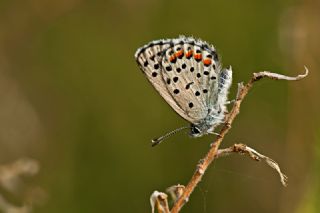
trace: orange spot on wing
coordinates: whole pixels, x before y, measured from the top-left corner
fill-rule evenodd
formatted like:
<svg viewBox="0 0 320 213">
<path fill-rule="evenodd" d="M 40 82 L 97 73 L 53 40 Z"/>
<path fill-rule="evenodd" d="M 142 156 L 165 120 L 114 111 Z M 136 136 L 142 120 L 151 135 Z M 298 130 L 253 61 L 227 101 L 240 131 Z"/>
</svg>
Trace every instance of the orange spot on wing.
<svg viewBox="0 0 320 213">
<path fill-rule="evenodd" d="M 196 60 L 201 60 L 202 58 L 202 54 L 195 54 L 194 57 Z"/>
<path fill-rule="evenodd" d="M 175 55 L 171 55 L 173 56 L 170 56 L 169 61 L 172 62 L 176 60 L 176 56 Z"/>
<path fill-rule="evenodd" d="M 189 58 L 192 56 L 193 52 L 191 49 L 190 52 L 189 50 L 186 54 L 186 57 Z"/>
<path fill-rule="evenodd" d="M 184 54 L 183 50 L 181 50 L 177 52 L 176 51 L 175 55 L 178 59 L 179 58 Z"/>
<path fill-rule="evenodd" d="M 207 58 L 203 60 L 204 65 L 208 65 L 207 66 L 211 64 L 212 63 L 211 59 Z"/>
</svg>

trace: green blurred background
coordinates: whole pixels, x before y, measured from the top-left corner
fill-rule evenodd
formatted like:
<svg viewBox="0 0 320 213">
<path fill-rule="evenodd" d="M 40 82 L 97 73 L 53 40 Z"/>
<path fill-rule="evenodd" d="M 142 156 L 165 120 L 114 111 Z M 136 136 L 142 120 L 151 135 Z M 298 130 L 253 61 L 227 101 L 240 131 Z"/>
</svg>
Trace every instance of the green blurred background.
<svg viewBox="0 0 320 213">
<path fill-rule="evenodd" d="M 298 82 L 262 80 L 256 84 L 243 103 L 240 114 L 235 121 L 232 129 L 223 142 L 222 148 L 237 143 L 244 143 L 276 160 L 289 178 L 288 188 L 282 187 L 277 174 L 263 163 L 257 163 L 243 156 L 232 156 L 218 160 L 209 169 L 182 212 L 298 212 L 320 212 L 320 118 L 319 114 L 320 70 L 320 2 L 315 0 L 226 1 L 218 0 L 197 1 L 143 0 L 117 0 L 101 1 L 67 0 L 46 1 L 40 0 L 21 1 L 17 0 L 0 0 L 0 163 L 5 164 L 21 157 L 30 157 L 37 160 L 41 167 L 39 174 L 29 181 L 43 189 L 47 195 L 44 203 L 35 206 L 34 212 L 151 212 L 149 197 L 154 190 L 164 191 L 168 187 L 177 183 L 186 184 L 193 173 L 198 160 L 205 155 L 213 138 L 209 136 L 198 139 L 189 138 L 185 133 L 178 134 L 159 146 L 151 148 L 149 139 L 186 124 L 159 96 L 141 73 L 134 59 L 135 50 L 151 40 L 176 37 L 180 35 L 192 35 L 212 43 L 218 50 L 225 66 L 232 65 L 234 73 L 234 83 L 231 89 L 230 98 L 235 97 L 237 82 L 247 81 L 254 72 L 266 70 L 294 76 L 303 72 L 304 64 L 310 69 L 308 78 Z"/>
</svg>

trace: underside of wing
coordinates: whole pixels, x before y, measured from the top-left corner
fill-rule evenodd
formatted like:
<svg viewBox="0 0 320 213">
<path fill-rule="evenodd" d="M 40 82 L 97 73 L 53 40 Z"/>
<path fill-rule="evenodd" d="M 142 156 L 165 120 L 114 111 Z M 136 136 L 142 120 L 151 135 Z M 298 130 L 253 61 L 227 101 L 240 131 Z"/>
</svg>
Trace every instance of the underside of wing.
<svg viewBox="0 0 320 213">
<path fill-rule="evenodd" d="M 167 48 L 164 53 L 161 64 L 163 68 L 162 76 L 164 81 L 167 82 L 167 90 L 174 99 L 176 103 L 192 121 L 192 123 L 196 123 L 206 117 L 214 107 L 212 101 L 216 97 L 213 97 L 216 93 L 218 86 L 217 80 L 220 69 L 220 64 L 216 53 L 214 47 L 200 40 L 196 40 L 192 38 L 181 37 L 173 40 L 174 45 Z"/>
<path fill-rule="evenodd" d="M 163 68 L 161 63 L 163 55 L 165 50 L 174 45 L 171 39 L 167 39 L 165 40 L 159 40 L 153 41 L 146 45 L 140 48 L 136 51 L 135 56 L 136 60 L 142 71 L 146 76 L 149 81 L 160 94 L 173 109 L 182 117 L 190 122 L 192 122 L 189 116 L 187 116 L 177 103 L 168 90 L 167 85 L 172 82 L 165 81 L 162 76 Z"/>
</svg>

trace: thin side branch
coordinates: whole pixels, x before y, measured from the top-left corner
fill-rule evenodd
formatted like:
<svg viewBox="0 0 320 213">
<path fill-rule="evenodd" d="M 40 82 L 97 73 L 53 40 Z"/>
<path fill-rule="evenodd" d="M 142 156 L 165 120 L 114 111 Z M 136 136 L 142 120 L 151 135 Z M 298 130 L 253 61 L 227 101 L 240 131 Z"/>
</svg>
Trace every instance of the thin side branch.
<svg viewBox="0 0 320 213">
<path fill-rule="evenodd" d="M 305 66 L 305 74 L 296 76 L 297 77 L 291 77 L 265 71 L 253 74 L 253 76 L 250 80 L 246 85 L 238 84 L 239 88 L 238 89 L 238 93 L 237 98 L 234 104 L 232 109 L 228 115 L 224 124 L 220 132 L 220 134 L 212 144 L 208 152 L 204 158 L 200 162 L 197 166 L 197 168 L 186 187 L 183 193 L 180 197 L 176 202 L 171 210 L 171 213 L 178 213 L 187 201 L 188 201 L 191 194 L 197 185 L 201 180 L 208 167 L 214 160 L 220 145 L 223 140 L 225 136 L 231 128 L 231 125 L 238 114 L 240 109 L 240 105 L 247 94 L 252 87 L 254 82 L 266 77 L 275 80 L 283 80 L 294 81 L 299 80 L 305 78 L 308 74 L 308 70 Z"/>
<path fill-rule="evenodd" d="M 287 176 L 282 173 L 279 165 L 272 159 L 264 155 L 260 154 L 260 153 L 244 144 L 234 144 L 233 146 L 223 149 L 219 149 L 215 157 L 215 159 L 229 155 L 233 153 L 236 153 L 249 155 L 249 157 L 256 161 L 259 161 L 264 160 L 269 166 L 277 171 L 280 177 L 280 180 L 283 185 L 283 186 L 287 186 Z"/>
</svg>

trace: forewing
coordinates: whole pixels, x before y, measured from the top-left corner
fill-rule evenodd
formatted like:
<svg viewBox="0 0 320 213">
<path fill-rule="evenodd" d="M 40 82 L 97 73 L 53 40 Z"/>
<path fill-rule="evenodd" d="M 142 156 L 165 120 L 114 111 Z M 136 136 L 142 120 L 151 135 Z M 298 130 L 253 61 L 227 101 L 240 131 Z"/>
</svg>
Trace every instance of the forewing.
<svg viewBox="0 0 320 213">
<path fill-rule="evenodd" d="M 195 123 L 205 118 L 209 114 L 212 109 L 212 94 L 215 94 L 218 86 L 217 79 L 220 67 L 219 61 L 216 53 L 214 47 L 200 40 L 196 40 L 192 38 L 181 37 L 173 40 L 173 44 L 166 49 L 162 58 L 161 65 L 164 68 L 162 72 L 163 80 L 171 83 L 167 83 L 167 90 L 174 99 L 176 103 L 184 112 L 189 118 L 190 122 Z"/>
<path fill-rule="evenodd" d="M 162 76 L 163 68 L 161 63 L 165 50 L 173 46 L 172 39 L 168 39 L 166 40 L 161 40 L 153 41 L 146 45 L 140 48 L 136 51 L 135 56 L 136 60 L 142 71 L 146 76 L 149 81 L 165 100 L 180 116 L 187 120 L 191 122 L 191 119 L 184 112 L 176 102 L 175 100 L 168 90 L 166 86 L 172 82 L 164 81 Z"/>
</svg>

